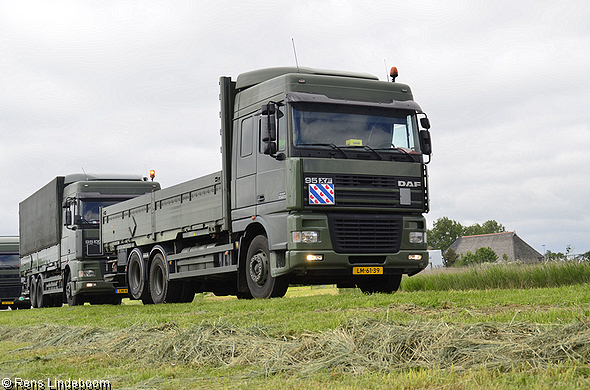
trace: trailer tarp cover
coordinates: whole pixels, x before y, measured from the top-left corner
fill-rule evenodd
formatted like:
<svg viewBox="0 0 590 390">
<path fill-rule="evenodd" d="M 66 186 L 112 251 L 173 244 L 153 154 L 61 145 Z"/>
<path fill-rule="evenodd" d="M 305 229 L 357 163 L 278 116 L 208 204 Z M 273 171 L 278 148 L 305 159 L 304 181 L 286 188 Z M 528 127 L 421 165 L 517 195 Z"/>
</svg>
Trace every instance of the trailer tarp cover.
<svg viewBox="0 0 590 390">
<path fill-rule="evenodd" d="M 60 240 L 62 205 L 62 199 L 64 183 L 64 177 L 57 177 L 25 200 L 19 203 L 19 219 L 20 253 L 21 257 L 32 253 L 58 244 Z"/>
</svg>

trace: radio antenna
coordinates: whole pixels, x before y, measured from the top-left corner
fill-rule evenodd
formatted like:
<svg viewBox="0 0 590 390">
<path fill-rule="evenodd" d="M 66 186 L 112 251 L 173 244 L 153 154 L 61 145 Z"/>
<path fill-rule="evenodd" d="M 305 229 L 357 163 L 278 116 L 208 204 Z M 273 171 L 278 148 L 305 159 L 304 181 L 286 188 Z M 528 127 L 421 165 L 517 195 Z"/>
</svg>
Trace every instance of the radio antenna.
<svg viewBox="0 0 590 390">
<path fill-rule="evenodd" d="M 81 167 L 84 174 L 86 178 L 86 182 L 87 181 L 89 180 L 87 175 L 83 167 Z"/>
<path fill-rule="evenodd" d="M 295 59 L 296 63 L 297 71 L 299 74 L 299 68 L 297 56 L 294 40 L 294 38 L 292 38 L 292 43 L 294 54 Z"/>
<path fill-rule="evenodd" d="M 384 58 L 384 63 L 386 70 L 386 76 L 387 82 L 391 81 L 389 79 L 389 73 L 387 67 L 386 61 Z"/>
</svg>

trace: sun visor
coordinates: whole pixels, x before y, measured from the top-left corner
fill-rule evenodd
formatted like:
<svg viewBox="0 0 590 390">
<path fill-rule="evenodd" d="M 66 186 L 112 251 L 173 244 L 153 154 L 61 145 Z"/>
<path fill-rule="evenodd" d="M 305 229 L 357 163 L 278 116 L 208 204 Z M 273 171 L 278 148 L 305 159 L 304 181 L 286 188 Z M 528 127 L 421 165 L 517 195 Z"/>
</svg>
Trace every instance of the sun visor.
<svg viewBox="0 0 590 390">
<path fill-rule="evenodd" d="M 422 114 L 420 106 L 412 100 L 400 101 L 393 101 L 390 103 L 385 103 L 361 101 L 355 101 L 340 99 L 334 99 L 323 95 L 311 93 L 297 92 L 287 92 L 285 101 L 290 103 L 303 102 L 311 102 L 327 104 L 336 104 L 360 106 L 366 106 L 387 108 L 412 110 Z"/>
</svg>

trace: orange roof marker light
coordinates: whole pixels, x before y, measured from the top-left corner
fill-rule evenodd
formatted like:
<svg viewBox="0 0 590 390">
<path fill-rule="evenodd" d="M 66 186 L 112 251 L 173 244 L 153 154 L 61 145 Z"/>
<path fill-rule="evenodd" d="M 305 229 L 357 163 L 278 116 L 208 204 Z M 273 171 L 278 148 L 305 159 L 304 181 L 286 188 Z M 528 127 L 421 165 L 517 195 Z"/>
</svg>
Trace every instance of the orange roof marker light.
<svg viewBox="0 0 590 390">
<path fill-rule="evenodd" d="M 150 170 L 150 177 L 152 181 L 154 180 L 155 176 L 155 170 Z"/>
<path fill-rule="evenodd" d="M 393 81 L 394 83 L 397 76 L 398 78 L 398 69 L 396 67 L 392 67 L 390 70 L 390 75 L 392 83 Z"/>
</svg>

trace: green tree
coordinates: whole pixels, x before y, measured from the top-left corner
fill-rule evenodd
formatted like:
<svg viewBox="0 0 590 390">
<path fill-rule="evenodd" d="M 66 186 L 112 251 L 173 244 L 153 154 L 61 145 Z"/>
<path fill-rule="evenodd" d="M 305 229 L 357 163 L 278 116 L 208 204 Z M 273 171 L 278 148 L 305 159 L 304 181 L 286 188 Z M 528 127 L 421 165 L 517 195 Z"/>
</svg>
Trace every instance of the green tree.
<svg viewBox="0 0 590 390">
<path fill-rule="evenodd" d="M 428 241 L 430 246 L 434 249 L 439 249 L 444 253 L 459 237 L 471 235 L 475 235 L 497 233 L 505 232 L 506 228 L 501 224 L 494 220 L 489 220 L 480 225 L 478 223 L 465 227 L 458 222 L 445 217 L 442 217 L 434 221 L 432 229 L 428 230 Z"/>
<path fill-rule="evenodd" d="M 475 254 L 478 261 L 478 263 L 485 263 L 487 262 L 492 263 L 497 261 L 498 257 L 496 253 L 489 247 L 481 247 L 476 250 Z"/>
<path fill-rule="evenodd" d="M 490 263 L 495 262 L 498 258 L 497 254 L 489 247 L 481 247 L 476 250 L 475 253 L 468 251 L 465 254 L 461 255 L 461 259 L 456 263 L 459 265 L 472 265 L 484 263 Z"/>
<path fill-rule="evenodd" d="M 446 267 L 453 267 L 455 264 L 459 259 L 459 255 L 451 248 L 449 248 L 443 255 L 443 265 Z"/>
<path fill-rule="evenodd" d="M 566 255 L 564 253 L 560 252 L 553 252 L 549 250 L 547 250 L 545 254 L 545 260 L 548 261 L 562 261 L 566 259 Z"/>
<path fill-rule="evenodd" d="M 459 223 L 446 217 L 441 217 L 434 222 L 432 230 L 428 230 L 428 239 L 429 245 L 435 249 L 439 249 L 444 253 L 456 239 L 462 236 L 464 232 L 463 226 Z"/>
<path fill-rule="evenodd" d="M 464 236 L 476 235 L 489 234 L 505 232 L 506 228 L 501 224 L 500 224 L 494 220 L 488 220 L 481 225 L 477 223 L 467 227 L 465 227 L 464 232 Z"/>
</svg>

